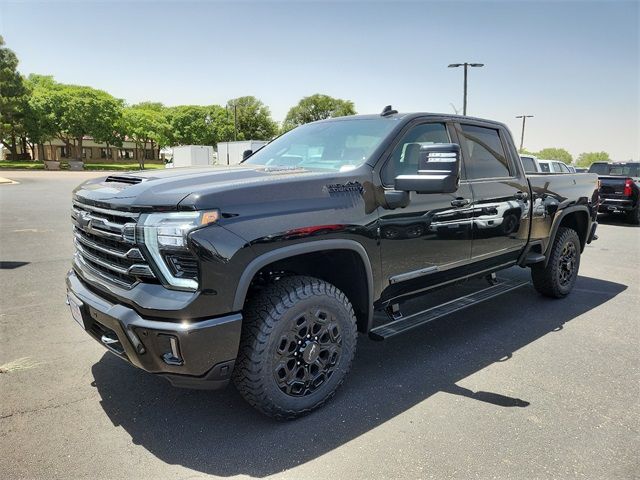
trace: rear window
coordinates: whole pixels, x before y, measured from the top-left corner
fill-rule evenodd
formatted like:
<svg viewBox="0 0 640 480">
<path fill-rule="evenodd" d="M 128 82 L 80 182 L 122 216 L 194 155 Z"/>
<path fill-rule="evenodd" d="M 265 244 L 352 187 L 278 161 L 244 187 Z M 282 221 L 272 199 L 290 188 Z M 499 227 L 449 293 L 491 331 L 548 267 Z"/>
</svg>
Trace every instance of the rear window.
<svg viewBox="0 0 640 480">
<path fill-rule="evenodd" d="M 595 173 L 599 175 L 608 175 L 609 171 L 609 165 L 607 164 L 600 163 L 596 163 L 591 165 L 589 169 L 589 173 Z"/>
<path fill-rule="evenodd" d="M 544 163 L 540 162 L 539 164 L 542 172 L 549 173 L 551 172 L 549 163 Z"/>
<path fill-rule="evenodd" d="M 604 175 L 632 177 L 640 177 L 640 163 L 609 164 L 599 163 L 590 165 L 589 173 L 595 173 L 599 175 Z"/>
<path fill-rule="evenodd" d="M 533 159 L 529 157 L 521 157 L 522 162 L 524 169 L 526 173 L 535 173 L 536 171 L 535 163 Z"/>
<path fill-rule="evenodd" d="M 640 177 L 640 164 L 626 164 L 618 165 L 614 164 L 610 166 L 609 175 L 615 176 L 636 177 Z"/>
</svg>

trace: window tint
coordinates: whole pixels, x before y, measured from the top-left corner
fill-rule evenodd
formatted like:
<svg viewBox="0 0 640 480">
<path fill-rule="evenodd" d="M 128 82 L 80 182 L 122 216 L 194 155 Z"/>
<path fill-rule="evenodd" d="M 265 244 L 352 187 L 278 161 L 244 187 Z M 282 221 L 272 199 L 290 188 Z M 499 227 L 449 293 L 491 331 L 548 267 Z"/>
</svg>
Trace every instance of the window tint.
<svg viewBox="0 0 640 480">
<path fill-rule="evenodd" d="M 554 174 L 555 173 L 562 173 L 562 171 L 560 163 L 556 162 L 552 162 L 552 166 Z"/>
<path fill-rule="evenodd" d="M 607 175 L 609 172 L 609 165 L 605 163 L 595 163 L 590 166 L 590 167 L 588 171 L 590 173 L 595 173 L 599 175 Z"/>
<path fill-rule="evenodd" d="M 625 176 L 636 177 L 640 176 L 640 164 L 634 163 L 632 164 L 612 165 L 608 174 L 614 176 Z"/>
<path fill-rule="evenodd" d="M 563 173 L 571 173 L 571 172 L 567 166 L 563 163 L 559 163 L 560 171 Z"/>
<path fill-rule="evenodd" d="M 542 172 L 549 173 L 551 172 L 549 163 L 543 162 L 539 162 L 540 168 Z"/>
<path fill-rule="evenodd" d="M 393 151 L 389 160 L 385 165 L 381 174 L 384 185 L 392 185 L 397 175 L 417 174 L 419 162 L 419 151 L 421 146 L 436 143 L 450 143 L 450 138 L 444 123 L 430 123 L 415 126 L 405 133 Z"/>
<path fill-rule="evenodd" d="M 536 170 L 535 163 L 533 159 L 529 157 L 521 157 L 522 162 L 525 172 L 529 173 L 533 173 L 537 171 Z"/>
<path fill-rule="evenodd" d="M 467 178 L 472 179 L 500 177 L 506 177 L 511 176 L 510 167 L 499 136 L 498 130 L 487 128 L 468 125 L 461 125 L 461 134 L 462 148 L 465 149 L 465 167 Z"/>
</svg>

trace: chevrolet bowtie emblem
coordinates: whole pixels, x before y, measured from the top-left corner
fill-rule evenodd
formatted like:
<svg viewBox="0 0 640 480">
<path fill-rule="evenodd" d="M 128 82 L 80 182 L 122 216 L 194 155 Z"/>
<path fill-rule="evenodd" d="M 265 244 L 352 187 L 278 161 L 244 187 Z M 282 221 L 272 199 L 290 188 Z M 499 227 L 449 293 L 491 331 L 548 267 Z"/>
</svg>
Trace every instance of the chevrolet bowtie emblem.
<svg viewBox="0 0 640 480">
<path fill-rule="evenodd" d="M 80 211 L 77 217 L 77 221 L 80 227 L 84 230 L 88 229 L 90 227 L 91 221 L 90 215 L 86 212 L 82 211 Z"/>
</svg>

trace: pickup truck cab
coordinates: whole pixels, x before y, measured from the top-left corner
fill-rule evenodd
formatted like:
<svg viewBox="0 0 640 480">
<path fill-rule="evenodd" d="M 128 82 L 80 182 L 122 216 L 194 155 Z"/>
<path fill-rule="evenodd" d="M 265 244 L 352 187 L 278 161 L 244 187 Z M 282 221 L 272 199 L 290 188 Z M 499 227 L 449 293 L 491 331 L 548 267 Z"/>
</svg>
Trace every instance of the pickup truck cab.
<svg viewBox="0 0 640 480">
<path fill-rule="evenodd" d="M 600 187 L 600 196 L 601 200 L 599 208 L 599 212 L 604 213 L 624 214 L 628 222 L 635 225 L 640 224 L 640 162 L 617 163 L 597 162 L 591 165 L 588 172 L 599 175 Z"/>
<path fill-rule="evenodd" d="M 354 357 L 358 331 L 379 341 L 408 331 L 429 321 L 517 288 L 520 284 L 495 282 L 494 272 L 517 265 L 531 268 L 534 287 L 543 295 L 559 299 L 569 294 L 576 280 L 582 251 L 595 237 L 598 196 L 596 175 L 526 175 L 508 129 L 501 123 L 468 117 L 423 113 L 402 114 L 386 107 L 382 114 L 335 118 L 303 125 L 279 137 L 236 166 L 130 172 L 87 181 L 74 190 L 71 216 L 76 253 L 66 281 L 73 318 L 100 344 L 137 367 L 165 377 L 176 386 L 220 389 L 232 379 L 245 400 L 264 413 L 277 418 L 294 418 L 325 404 L 344 380 Z M 411 315 L 404 308 L 406 300 L 476 277 L 487 277 L 489 286 L 473 295 Z"/>
<path fill-rule="evenodd" d="M 576 173 L 571 171 L 571 167 L 567 166 L 564 162 L 556 160 L 545 160 L 539 159 L 538 161 L 540 172 L 547 173 Z"/>
</svg>

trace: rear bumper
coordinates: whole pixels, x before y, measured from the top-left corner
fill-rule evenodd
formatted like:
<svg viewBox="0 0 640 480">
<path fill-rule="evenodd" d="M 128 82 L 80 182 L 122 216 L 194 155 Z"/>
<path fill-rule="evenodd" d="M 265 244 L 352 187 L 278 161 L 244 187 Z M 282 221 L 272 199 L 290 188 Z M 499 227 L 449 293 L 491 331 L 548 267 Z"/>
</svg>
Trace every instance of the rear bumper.
<svg viewBox="0 0 640 480">
<path fill-rule="evenodd" d="M 607 198 L 600 197 L 600 203 L 598 209 L 598 213 L 619 212 L 627 212 L 633 210 L 635 204 L 632 198 L 625 199 L 621 199 Z"/>
<path fill-rule="evenodd" d="M 110 351 L 131 364 L 148 372 L 163 375 L 174 385 L 183 387 L 213 389 L 225 387 L 230 379 L 238 349 L 241 329 L 242 317 L 240 313 L 189 322 L 177 323 L 143 318 L 132 309 L 120 304 L 113 304 L 91 291 L 77 276 L 74 271 L 69 271 L 66 279 L 69 301 L 78 305 L 81 318 L 77 320 L 89 335 Z"/>
</svg>

